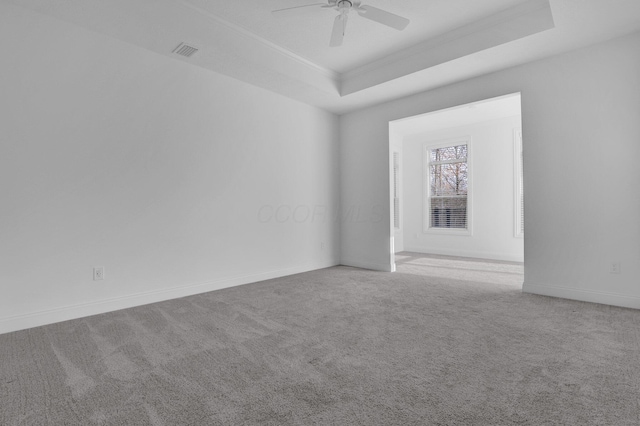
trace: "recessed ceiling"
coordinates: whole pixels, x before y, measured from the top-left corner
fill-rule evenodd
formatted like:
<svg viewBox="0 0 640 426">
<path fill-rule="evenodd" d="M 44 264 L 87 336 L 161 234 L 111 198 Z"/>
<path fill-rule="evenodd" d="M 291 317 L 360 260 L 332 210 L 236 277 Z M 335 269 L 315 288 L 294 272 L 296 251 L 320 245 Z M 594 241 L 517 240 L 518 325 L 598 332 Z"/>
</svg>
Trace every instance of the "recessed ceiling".
<svg viewBox="0 0 640 426">
<path fill-rule="evenodd" d="M 331 9 L 309 8 L 298 16 L 273 16 L 271 10 L 320 2 L 324 0 L 96 0 L 9 0 L 16 4 L 185 62 L 239 79 L 300 101 L 338 113 L 342 113 L 574 49 L 640 30 L 640 0 L 362 0 L 363 4 L 379 8 L 410 19 L 412 23 L 403 31 L 398 31 L 363 18 L 351 11 L 343 46 L 331 48 L 329 42 L 333 20 L 337 12 Z M 181 42 L 198 49 L 196 54 L 186 57 L 172 53 Z"/>
<path fill-rule="evenodd" d="M 523 0 L 402 0 L 363 0 L 362 4 L 376 7 L 410 19 L 410 23 L 405 30 L 399 31 L 360 17 L 357 13 L 350 12 L 343 46 L 330 48 L 329 41 L 334 18 L 337 14 L 336 10 L 316 7 L 299 9 L 299 13 L 280 16 L 272 14 L 272 10 L 321 2 L 323 0 L 246 0 L 230 2 L 226 0 L 183 0 L 186 2 L 218 16 L 290 51 L 320 66 L 340 73 L 344 73 L 447 32 L 527 1 Z"/>
</svg>

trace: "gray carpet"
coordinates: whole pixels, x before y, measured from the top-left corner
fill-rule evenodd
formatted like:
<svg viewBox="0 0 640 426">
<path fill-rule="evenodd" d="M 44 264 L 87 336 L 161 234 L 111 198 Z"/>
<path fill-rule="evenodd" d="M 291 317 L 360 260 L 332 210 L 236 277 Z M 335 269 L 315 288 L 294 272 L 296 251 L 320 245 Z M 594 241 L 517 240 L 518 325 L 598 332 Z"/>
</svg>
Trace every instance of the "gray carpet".
<svg viewBox="0 0 640 426">
<path fill-rule="evenodd" d="M 522 294 L 522 264 L 420 256 L 405 252 L 398 257 L 398 273 L 392 274 L 337 267 L 7 334 L 0 335 L 0 425 L 507 425 L 640 425 L 640 364 L 639 335 L 640 311 Z"/>
</svg>

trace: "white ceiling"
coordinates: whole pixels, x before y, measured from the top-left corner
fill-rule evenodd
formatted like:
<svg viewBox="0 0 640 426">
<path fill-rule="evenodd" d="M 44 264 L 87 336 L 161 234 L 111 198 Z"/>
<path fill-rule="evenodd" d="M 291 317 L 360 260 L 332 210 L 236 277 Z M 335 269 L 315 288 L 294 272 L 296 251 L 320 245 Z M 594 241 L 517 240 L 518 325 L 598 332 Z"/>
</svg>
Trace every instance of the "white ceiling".
<svg viewBox="0 0 640 426">
<path fill-rule="evenodd" d="M 335 11 L 310 8 L 298 16 L 273 17 L 272 10 L 323 1 L 314 0 L 7 0 L 19 5 L 188 63 L 230 76 L 318 107 L 341 113 L 549 56 L 640 30 L 640 0 L 363 0 L 363 4 L 383 9 L 411 19 L 409 26 L 402 33 L 351 13 L 343 46 L 330 49 L 328 44 Z M 190 58 L 184 58 L 171 53 L 180 42 L 191 44 L 200 50 Z"/>
</svg>

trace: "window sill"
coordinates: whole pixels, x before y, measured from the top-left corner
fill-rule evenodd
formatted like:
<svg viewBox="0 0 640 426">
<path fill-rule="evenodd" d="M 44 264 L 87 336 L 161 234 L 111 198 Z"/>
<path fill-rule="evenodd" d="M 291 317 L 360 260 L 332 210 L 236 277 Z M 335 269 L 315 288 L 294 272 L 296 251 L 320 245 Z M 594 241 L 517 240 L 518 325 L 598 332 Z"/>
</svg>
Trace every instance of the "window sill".
<svg viewBox="0 0 640 426">
<path fill-rule="evenodd" d="M 464 236 L 472 236 L 472 233 L 470 229 L 443 228 L 430 228 L 423 230 L 423 234 L 440 235 Z"/>
</svg>

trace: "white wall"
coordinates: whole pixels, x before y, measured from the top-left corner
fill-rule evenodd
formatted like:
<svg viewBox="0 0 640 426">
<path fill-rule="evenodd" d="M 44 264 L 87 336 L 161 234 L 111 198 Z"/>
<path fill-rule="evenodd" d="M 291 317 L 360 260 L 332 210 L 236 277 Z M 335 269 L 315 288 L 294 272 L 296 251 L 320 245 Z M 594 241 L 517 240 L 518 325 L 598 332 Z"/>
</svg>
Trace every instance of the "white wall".
<svg viewBox="0 0 640 426">
<path fill-rule="evenodd" d="M 525 223 L 525 291 L 640 308 L 640 169 L 637 165 L 640 149 L 640 33 L 562 55 L 484 76 L 348 114 L 341 118 L 342 204 L 357 203 L 364 209 L 387 204 L 389 199 L 388 121 L 521 91 L 524 147 Z M 344 222 L 341 233 L 343 263 L 354 261 L 385 269 L 389 262 L 389 226 L 388 209 L 382 209 L 385 216 L 381 221 Z M 608 272 L 611 261 L 621 261 L 622 273 L 614 276 Z"/>
<path fill-rule="evenodd" d="M 330 213 L 339 202 L 338 117 L 275 94 L 23 9 L 4 2 L 0 4 L 0 118 L 0 200 L 0 333 L 12 330 L 337 264 L 339 260 L 339 223 Z M 92 281 L 92 266 L 105 266 L 106 281 Z"/>
<path fill-rule="evenodd" d="M 403 154 L 403 212 L 404 250 L 414 252 L 462 256 L 523 262 L 523 238 L 515 236 L 514 141 L 514 129 L 521 129 L 520 115 L 485 122 L 473 125 L 460 126 L 427 133 L 410 135 L 404 137 Z M 427 146 L 462 137 L 470 137 L 469 157 L 470 173 L 469 220 L 472 233 L 468 235 L 456 235 L 424 232 L 423 208 L 424 202 L 424 151 Z"/>
</svg>

